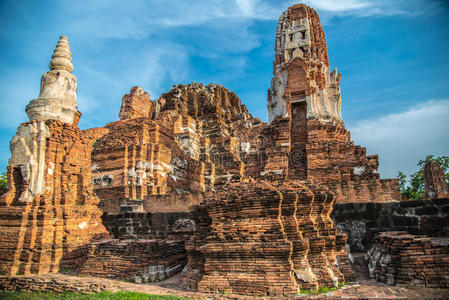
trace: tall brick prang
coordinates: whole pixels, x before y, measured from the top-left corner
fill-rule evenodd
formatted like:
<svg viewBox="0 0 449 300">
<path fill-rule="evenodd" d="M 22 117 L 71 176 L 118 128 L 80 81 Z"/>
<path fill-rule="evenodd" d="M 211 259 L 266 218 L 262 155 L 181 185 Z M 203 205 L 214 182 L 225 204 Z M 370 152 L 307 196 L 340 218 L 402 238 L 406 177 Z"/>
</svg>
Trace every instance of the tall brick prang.
<svg viewBox="0 0 449 300">
<path fill-rule="evenodd" d="M 270 123 L 277 117 L 292 116 L 292 109 L 294 105 L 303 102 L 307 103 L 307 117 L 328 120 L 332 119 L 341 120 L 341 105 L 340 82 L 341 75 L 335 70 L 330 73 L 328 55 L 325 37 L 318 15 L 312 8 L 299 4 L 291 7 L 286 11 L 282 13 L 279 19 L 276 33 L 275 50 L 275 58 L 273 64 L 273 76 L 268 94 L 268 100 L 267 105 Z"/>
<path fill-rule="evenodd" d="M 258 167 L 259 177 L 266 178 L 312 179 L 327 183 L 336 196 L 337 202 L 380 202 L 400 200 L 399 184 L 397 179 L 380 180 L 378 172 L 378 155 L 367 155 L 365 147 L 355 145 L 345 127 L 341 114 L 341 94 L 340 87 L 341 75 L 334 69 L 331 73 L 325 36 L 319 17 L 313 9 L 303 4 L 298 4 L 290 7 L 280 16 L 276 33 L 275 48 L 275 56 L 273 64 L 273 76 L 268 94 L 267 105 L 270 124 L 261 131 L 265 144 L 260 149 L 262 160 Z"/>
</svg>

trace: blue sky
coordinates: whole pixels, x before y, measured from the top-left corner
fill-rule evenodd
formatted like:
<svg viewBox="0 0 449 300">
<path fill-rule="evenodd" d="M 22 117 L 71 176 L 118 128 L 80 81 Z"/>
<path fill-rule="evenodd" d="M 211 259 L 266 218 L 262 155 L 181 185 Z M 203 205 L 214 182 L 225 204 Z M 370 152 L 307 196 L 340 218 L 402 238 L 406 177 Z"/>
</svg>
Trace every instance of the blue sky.
<svg viewBox="0 0 449 300">
<path fill-rule="evenodd" d="M 17 1 L 0 0 L 0 160 L 0 170 L 5 169 L 9 156 L 9 142 L 19 124 L 28 120 L 24 111 L 27 103 L 38 96 L 41 75 L 47 71 L 50 57 L 60 35 L 68 35 L 71 47 L 75 74 L 78 79 L 78 106 L 83 115 L 80 128 L 100 127 L 117 119 L 122 97 L 135 85 L 139 85 L 150 93 L 152 100 L 169 90 L 173 84 L 190 82 L 219 83 L 238 94 L 254 116 L 267 120 L 266 97 L 271 77 L 276 24 L 280 13 L 296 1 L 230 0 L 181 0 L 177 1 L 147 0 L 122 1 L 114 0 L 84 1 Z M 383 177 L 393 177 L 399 169 L 409 173 L 416 171 L 416 162 L 428 154 L 449 155 L 449 3 L 444 0 L 309 0 L 304 2 L 316 9 L 320 15 L 325 30 L 331 66 L 342 72 L 342 114 L 347 127 L 352 133 L 355 143 L 367 147 L 367 153 L 380 155 L 380 172 Z"/>
</svg>

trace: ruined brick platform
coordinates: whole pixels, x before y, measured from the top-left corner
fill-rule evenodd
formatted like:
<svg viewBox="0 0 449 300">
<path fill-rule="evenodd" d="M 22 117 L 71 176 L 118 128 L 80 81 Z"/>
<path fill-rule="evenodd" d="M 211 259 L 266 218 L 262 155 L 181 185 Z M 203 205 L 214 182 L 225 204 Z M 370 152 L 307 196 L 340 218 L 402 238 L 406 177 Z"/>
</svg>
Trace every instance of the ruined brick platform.
<svg viewBox="0 0 449 300">
<path fill-rule="evenodd" d="M 341 282 L 355 280 L 353 270 L 347 262 L 348 258 L 344 250 L 346 236 L 337 233 L 333 223 L 329 217 L 334 199 L 333 195 L 324 188 L 308 182 L 287 181 L 276 184 L 265 181 L 254 181 L 246 183 L 233 183 L 226 185 L 223 189 L 194 209 L 192 213 L 198 228 L 186 246 L 189 257 L 189 269 L 183 284 L 204 292 L 229 292 L 250 295 L 275 295 L 296 294 L 299 289 L 315 289 L 319 286 L 333 286 Z"/>
<path fill-rule="evenodd" d="M 96 242 L 87 246 L 84 255 L 84 261 L 78 271 L 78 276 L 89 276 L 111 278 L 125 280 L 139 283 L 159 281 L 168 278 L 181 271 L 187 262 L 187 257 L 184 245 L 184 240 L 167 240 L 169 239 L 147 240 L 142 239 L 138 240 L 105 240 Z"/>
<path fill-rule="evenodd" d="M 449 288 L 449 237 L 437 237 L 417 236 L 409 234 L 405 232 L 387 232 L 378 234 L 375 238 L 373 247 L 367 252 L 366 257 L 369 261 L 370 273 L 377 281 L 388 284 L 404 285 L 422 287 L 445 288 Z"/>
</svg>

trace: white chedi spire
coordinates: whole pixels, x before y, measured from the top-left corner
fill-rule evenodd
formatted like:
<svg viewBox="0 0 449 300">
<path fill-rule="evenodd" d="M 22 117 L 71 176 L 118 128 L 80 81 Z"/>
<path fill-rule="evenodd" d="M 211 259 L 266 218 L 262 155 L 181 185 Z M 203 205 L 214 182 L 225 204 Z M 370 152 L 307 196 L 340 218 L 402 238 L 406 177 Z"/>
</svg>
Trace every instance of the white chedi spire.
<svg viewBox="0 0 449 300">
<path fill-rule="evenodd" d="M 65 36 L 60 36 L 60 40 L 59 40 L 52 56 L 52 60 L 50 61 L 49 66 L 50 70 L 65 70 L 71 73 L 73 70 L 72 60 L 68 38 Z"/>
<path fill-rule="evenodd" d="M 37 120 L 41 121 L 52 120 L 58 120 L 67 123 L 72 124 L 77 110 L 77 103 L 76 92 L 77 82 L 76 77 L 72 74 L 73 68 L 69 43 L 67 36 L 61 36 L 53 53 L 52 58 L 49 64 L 50 71 L 44 74 L 41 79 L 40 96 L 29 103 L 26 108 L 26 112 L 30 120 Z"/>
</svg>

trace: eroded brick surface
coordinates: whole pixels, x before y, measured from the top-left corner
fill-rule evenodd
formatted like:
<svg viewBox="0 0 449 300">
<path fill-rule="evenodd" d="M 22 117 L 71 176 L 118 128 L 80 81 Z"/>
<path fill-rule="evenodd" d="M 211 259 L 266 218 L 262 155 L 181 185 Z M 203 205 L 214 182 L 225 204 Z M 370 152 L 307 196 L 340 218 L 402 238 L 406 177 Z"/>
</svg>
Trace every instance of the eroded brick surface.
<svg viewBox="0 0 449 300">
<path fill-rule="evenodd" d="M 91 178 L 91 162 L 92 140 L 76 126 L 81 115 L 76 106 L 76 77 L 72 74 L 73 66 L 67 37 L 61 36 L 52 56 L 49 66 L 51 70 L 42 76 L 40 94 L 38 98 L 31 101 L 25 108 L 30 121 L 20 125 L 10 143 L 11 155 L 8 168 L 8 191 L 0 197 L 0 231 L 2 235 L 0 242 L 0 273 L 6 275 L 57 272 L 63 264 L 76 264 L 76 261 L 71 261 L 72 255 L 94 240 L 109 236 L 100 219 L 102 213 L 98 207 L 99 200 L 94 193 Z"/>
<path fill-rule="evenodd" d="M 371 203 L 367 202 L 357 203 L 338 203 L 334 205 L 334 209 L 332 213 L 332 217 L 337 227 L 342 231 L 348 233 L 348 242 L 352 252 L 366 251 L 372 247 L 373 239 L 376 234 L 387 231 L 406 231 L 411 234 L 420 235 L 426 235 L 435 237 L 442 236 L 449 236 L 449 198 L 444 199 L 422 200 L 413 200 L 397 202 Z"/>
<path fill-rule="evenodd" d="M 429 160 L 424 166 L 423 172 L 425 188 L 425 199 L 449 198 L 449 190 L 444 173 L 440 165 L 434 160 Z"/>
<path fill-rule="evenodd" d="M 184 267 L 187 261 L 187 256 L 184 247 L 184 239 L 166 239 L 150 240 L 140 239 L 138 240 L 106 240 L 93 243 L 87 246 L 85 260 L 78 270 L 78 276 L 91 276 L 120 279 L 139 283 L 159 281 L 168 278 L 181 271 Z"/>
<path fill-rule="evenodd" d="M 152 196 L 171 195 L 165 197 L 175 199 L 179 203 L 193 194 L 197 200 L 188 201 L 180 210 L 187 211 L 188 205 L 201 203 L 201 193 L 209 191 L 233 178 L 240 178 L 245 176 L 244 154 L 251 150 L 248 142 L 263 123 L 252 117 L 236 95 L 220 85 L 212 84 L 206 86 L 194 83 L 188 85 L 177 85 L 169 92 L 162 95 L 160 99 L 153 101 L 138 87 L 132 88 L 130 94 L 124 97 L 121 113 L 121 120 L 106 125 L 103 137 L 96 131 L 85 131 L 93 137 L 97 137 L 92 154 L 93 166 L 93 181 L 96 193 L 102 201 L 102 211 L 117 213 L 121 203 L 129 199 L 153 199 Z M 148 200 L 148 206 L 152 206 L 152 201 Z M 132 112 L 126 115 L 123 111 Z M 152 113 L 148 111 L 151 106 Z"/>
<path fill-rule="evenodd" d="M 291 7 L 281 14 L 277 28 L 275 48 L 276 53 L 273 65 L 273 76 L 267 102 L 270 123 L 263 131 L 266 143 L 261 150 L 266 158 L 259 168 L 259 174 L 265 178 L 278 178 L 280 174 L 289 179 L 312 179 L 327 183 L 335 195 L 337 203 L 346 202 L 380 202 L 400 200 L 398 179 L 380 180 L 377 172 L 378 164 L 378 155 L 366 155 L 366 149 L 353 144 L 341 118 L 341 100 L 340 85 L 341 75 L 335 70 L 330 73 L 327 49 L 324 33 L 318 16 L 314 10 L 301 3 Z"/>
</svg>

